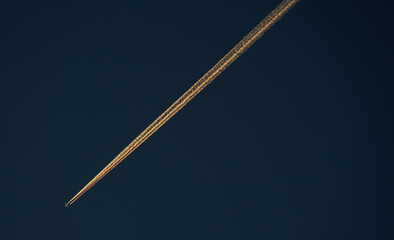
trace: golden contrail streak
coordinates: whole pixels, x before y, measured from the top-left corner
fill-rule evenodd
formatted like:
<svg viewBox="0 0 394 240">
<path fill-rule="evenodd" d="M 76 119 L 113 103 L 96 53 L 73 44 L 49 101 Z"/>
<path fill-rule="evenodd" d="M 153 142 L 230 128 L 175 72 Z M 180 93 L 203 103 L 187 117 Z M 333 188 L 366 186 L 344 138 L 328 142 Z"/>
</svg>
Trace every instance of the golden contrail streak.
<svg viewBox="0 0 394 240">
<path fill-rule="evenodd" d="M 247 35 L 232 49 L 213 67 L 176 101 L 163 113 L 139 135 L 119 154 L 101 171 L 81 190 L 65 205 L 67 207 L 73 203 L 107 174 L 113 169 L 157 130 L 182 108 L 209 84 L 229 66 L 269 29 L 287 13 L 299 0 L 284 0 L 266 17 Z"/>
</svg>

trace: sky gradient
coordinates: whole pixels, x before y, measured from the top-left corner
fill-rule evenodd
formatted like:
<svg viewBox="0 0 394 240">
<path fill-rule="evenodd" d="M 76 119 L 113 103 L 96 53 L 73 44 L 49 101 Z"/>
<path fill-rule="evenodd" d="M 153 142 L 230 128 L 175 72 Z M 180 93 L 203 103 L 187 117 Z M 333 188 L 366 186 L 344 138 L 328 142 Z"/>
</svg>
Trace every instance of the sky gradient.
<svg viewBox="0 0 394 240">
<path fill-rule="evenodd" d="M 0 63 L 1 129 L 1 234 L 7 239 L 301 239 L 393 239 L 394 210 L 393 175 L 393 32 L 391 7 L 377 2 L 361 1 L 302 1 L 258 41 L 228 69 L 108 175 L 70 208 L 64 208 L 64 204 L 107 164 L 144 129 L 220 59 L 281 1 L 262 1 L 186 1 L 100 2 L 85 3 L 55 2 L 38 3 L 13 1 L 0 7 L 1 46 Z"/>
</svg>

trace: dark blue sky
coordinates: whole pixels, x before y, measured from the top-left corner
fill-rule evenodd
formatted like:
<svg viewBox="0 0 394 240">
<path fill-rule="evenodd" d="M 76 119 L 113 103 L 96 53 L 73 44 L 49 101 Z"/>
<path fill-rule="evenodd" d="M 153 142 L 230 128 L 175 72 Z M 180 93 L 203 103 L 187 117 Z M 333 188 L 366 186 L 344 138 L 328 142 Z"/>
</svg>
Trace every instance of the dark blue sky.
<svg viewBox="0 0 394 240">
<path fill-rule="evenodd" d="M 107 2 L 97 1 L 89 3 L 12 1 L 0 5 L 0 16 L 1 178 L 1 234 L 6 239 L 304 239 L 394 239 L 393 145 L 393 32 L 391 6 L 384 3 L 365 1 L 302 1 L 227 70 L 137 150 L 71 207 L 64 209 L 64 204 L 174 101 L 207 71 L 278 4 L 279 0 L 247 1 L 141 1 Z"/>
</svg>

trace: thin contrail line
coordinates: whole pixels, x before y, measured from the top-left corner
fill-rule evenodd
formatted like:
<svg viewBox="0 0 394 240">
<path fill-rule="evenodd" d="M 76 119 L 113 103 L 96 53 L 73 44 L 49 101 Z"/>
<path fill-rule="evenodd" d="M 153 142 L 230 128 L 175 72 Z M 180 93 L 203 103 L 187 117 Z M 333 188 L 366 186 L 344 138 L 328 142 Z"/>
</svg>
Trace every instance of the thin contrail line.
<svg viewBox="0 0 394 240">
<path fill-rule="evenodd" d="M 81 190 L 65 205 L 66 207 L 72 204 L 121 162 L 133 151 L 139 146 L 181 109 L 229 66 L 252 45 L 257 40 L 278 21 L 300 0 L 284 0 L 266 17 L 247 35 L 201 78 L 150 125 L 139 135 L 120 153 L 102 170 Z"/>
</svg>

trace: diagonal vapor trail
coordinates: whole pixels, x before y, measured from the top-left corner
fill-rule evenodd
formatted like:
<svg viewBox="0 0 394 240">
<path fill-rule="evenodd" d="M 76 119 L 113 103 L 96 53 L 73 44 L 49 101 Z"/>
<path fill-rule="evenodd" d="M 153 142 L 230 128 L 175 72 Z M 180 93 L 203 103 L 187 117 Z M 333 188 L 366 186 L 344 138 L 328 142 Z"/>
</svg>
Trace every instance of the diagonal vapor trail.
<svg viewBox="0 0 394 240">
<path fill-rule="evenodd" d="M 65 205 L 66 207 L 72 204 L 121 162 L 132 152 L 137 148 L 157 130 L 199 93 L 228 67 L 241 55 L 257 40 L 278 21 L 300 0 L 284 0 L 267 16 L 248 34 L 232 49 L 215 65 L 188 90 L 177 100 L 139 135 L 120 153 L 83 188 L 68 202 Z"/>
</svg>

